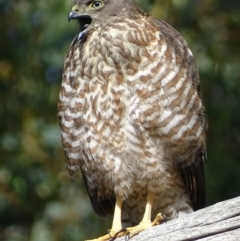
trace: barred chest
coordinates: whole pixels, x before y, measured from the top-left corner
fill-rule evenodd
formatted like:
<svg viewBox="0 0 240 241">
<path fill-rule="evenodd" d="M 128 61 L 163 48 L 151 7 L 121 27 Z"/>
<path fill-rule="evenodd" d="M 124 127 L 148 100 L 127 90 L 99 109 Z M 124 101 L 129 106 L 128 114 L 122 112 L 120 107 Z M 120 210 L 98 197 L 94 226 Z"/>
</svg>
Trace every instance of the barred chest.
<svg viewBox="0 0 240 241">
<path fill-rule="evenodd" d="M 91 148 L 103 144 L 109 143 L 115 147 L 117 151 L 121 152 L 124 147 L 125 135 L 126 129 L 131 128 L 128 116 L 131 111 L 132 99 L 138 88 L 144 88 L 141 84 L 145 85 L 151 79 L 142 70 L 139 76 L 134 76 L 138 69 L 147 65 L 147 58 L 140 58 L 141 52 L 138 52 L 139 48 L 135 52 L 131 52 L 131 45 L 123 46 L 124 51 L 120 51 L 118 44 L 121 45 L 124 37 L 124 30 L 118 30 L 114 29 L 111 34 L 99 37 L 99 32 L 95 32 L 91 34 L 86 44 L 76 43 L 66 58 L 65 67 L 66 71 L 63 77 L 62 88 L 60 95 L 59 110 L 59 115 L 62 128 L 62 132 L 69 140 L 71 146 L 71 140 L 77 140 L 83 144 L 91 143 Z M 112 39 L 118 35 L 119 39 L 112 46 Z M 123 56 L 129 54 L 128 60 Z M 142 83 L 137 83 L 140 77 Z"/>
</svg>

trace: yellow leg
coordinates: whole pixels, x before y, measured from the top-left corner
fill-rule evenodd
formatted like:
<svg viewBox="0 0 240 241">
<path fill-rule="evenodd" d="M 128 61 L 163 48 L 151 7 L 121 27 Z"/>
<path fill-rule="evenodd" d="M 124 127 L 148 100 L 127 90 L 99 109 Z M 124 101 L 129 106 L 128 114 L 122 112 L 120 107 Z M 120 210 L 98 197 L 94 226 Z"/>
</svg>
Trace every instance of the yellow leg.
<svg viewBox="0 0 240 241">
<path fill-rule="evenodd" d="M 159 213 L 156 217 L 152 223 L 151 220 L 151 214 L 153 203 L 154 198 L 154 194 L 153 194 L 149 192 L 148 194 L 146 206 L 142 221 L 137 226 L 124 229 L 122 229 L 121 218 L 122 203 L 122 199 L 118 196 L 116 197 L 116 201 L 113 220 L 112 227 L 109 234 L 103 236 L 96 239 L 90 240 L 93 241 L 106 241 L 119 237 L 127 235 L 130 238 L 136 235 L 140 232 L 150 227 L 155 226 L 161 223 L 163 219 L 163 216 Z"/>
<path fill-rule="evenodd" d="M 116 202 L 114 212 L 112 227 L 110 233 L 111 236 L 112 234 L 112 237 L 118 232 L 122 229 L 121 218 L 122 202 L 122 198 L 118 196 L 117 195 Z"/>
<path fill-rule="evenodd" d="M 120 233 L 118 234 L 119 231 L 122 230 L 121 217 L 122 202 L 122 198 L 118 196 L 116 198 L 116 202 L 114 212 L 112 227 L 109 234 L 103 236 L 96 239 L 90 240 L 85 240 L 88 241 L 107 241 L 115 237 L 123 236 L 124 234 Z"/>
<path fill-rule="evenodd" d="M 160 213 L 158 214 L 157 215 L 153 222 L 151 222 L 151 214 L 154 198 L 154 194 L 150 192 L 148 194 L 146 206 L 143 218 L 141 222 L 137 226 L 128 228 L 127 229 L 126 228 L 128 237 L 130 238 L 136 235 L 140 232 L 150 227 L 156 226 L 157 225 L 161 223 L 164 218 L 163 217 Z"/>
<path fill-rule="evenodd" d="M 154 198 L 154 194 L 153 194 L 149 192 L 148 194 L 146 206 L 143 218 L 141 222 L 139 223 L 142 224 L 147 223 L 151 223 L 151 214 Z"/>
</svg>

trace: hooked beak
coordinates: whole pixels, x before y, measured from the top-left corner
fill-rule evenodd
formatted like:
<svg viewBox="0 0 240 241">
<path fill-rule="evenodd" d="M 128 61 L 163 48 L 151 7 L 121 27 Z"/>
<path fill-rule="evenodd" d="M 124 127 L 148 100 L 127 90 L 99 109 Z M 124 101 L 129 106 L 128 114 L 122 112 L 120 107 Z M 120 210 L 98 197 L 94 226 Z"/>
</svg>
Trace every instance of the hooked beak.
<svg viewBox="0 0 240 241">
<path fill-rule="evenodd" d="M 69 23 L 72 19 L 76 19 L 80 16 L 79 15 L 77 12 L 73 11 L 71 11 L 68 16 L 68 19 Z"/>
<path fill-rule="evenodd" d="M 78 39 L 79 40 L 83 39 L 86 35 L 87 32 L 86 32 L 89 27 L 90 26 L 92 22 L 92 18 L 88 15 L 84 14 L 82 14 L 78 5 L 74 5 L 71 10 L 71 11 L 68 16 L 68 21 L 73 20 L 71 19 L 76 19 L 79 23 L 80 24 L 80 28 L 79 32 Z"/>
<path fill-rule="evenodd" d="M 90 26 L 92 19 L 89 15 L 83 15 L 76 12 L 71 11 L 68 16 L 68 20 L 69 22 L 73 19 L 75 19 L 79 21 L 81 23 L 89 24 Z"/>
<path fill-rule="evenodd" d="M 75 4 L 72 8 L 72 9 L 68 16 L 68 21 L 72 21 L 70 20 L 74 19 L 78 20 L 81 25 L 83 26 L 87 24 L 88 25 L 90 25 L 92 20 L 92 19 L 89 15 L 83 14 L 80 13 L 80 10 L 78 6 L 76 5 Z"/>
</svg>

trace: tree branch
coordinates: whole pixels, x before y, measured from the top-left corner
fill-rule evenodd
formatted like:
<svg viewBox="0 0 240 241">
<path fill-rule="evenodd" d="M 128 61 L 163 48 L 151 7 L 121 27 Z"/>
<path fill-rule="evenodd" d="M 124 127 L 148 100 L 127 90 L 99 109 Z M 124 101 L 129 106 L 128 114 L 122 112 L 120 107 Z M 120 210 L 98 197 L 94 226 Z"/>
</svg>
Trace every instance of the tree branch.
<svg viewBox="0 0 240 241">
<path fill-rule="evenodd" d="M 154 227 L 147 229 L 131 239 L 131 241 L 167 241 L 196 240 L 209 241 L 215 240 L 240 241 L 240 197 L 239 197 L 225 201 L 216 204 L 187 215 L 183 217 L 175 219 Z M 116 241 L 123 241 L 126 239 L 124 237 L 116 239 Z"/>
</svg>

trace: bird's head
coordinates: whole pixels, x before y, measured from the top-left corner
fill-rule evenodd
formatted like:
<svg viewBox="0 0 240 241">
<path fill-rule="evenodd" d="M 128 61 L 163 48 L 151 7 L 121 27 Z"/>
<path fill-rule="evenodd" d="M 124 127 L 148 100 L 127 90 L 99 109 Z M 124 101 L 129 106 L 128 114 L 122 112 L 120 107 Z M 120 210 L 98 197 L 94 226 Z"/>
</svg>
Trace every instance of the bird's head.
<svg viewBox="0 0 240 241">
<path fill-rule="evenodd" d="M 68 20 L 75 19 L 79 22 L 82 30 L 87 29 L 90 25 L 99 26 L 103 26 L 116 19 L 121 18 L 121 19 L 126 18 L 133 18 L 139 13 L 143 13 L 138 7 L 135 2 L 135 0 L 75 0 L 71 10 L 68 17 Z"/>
</svg>

